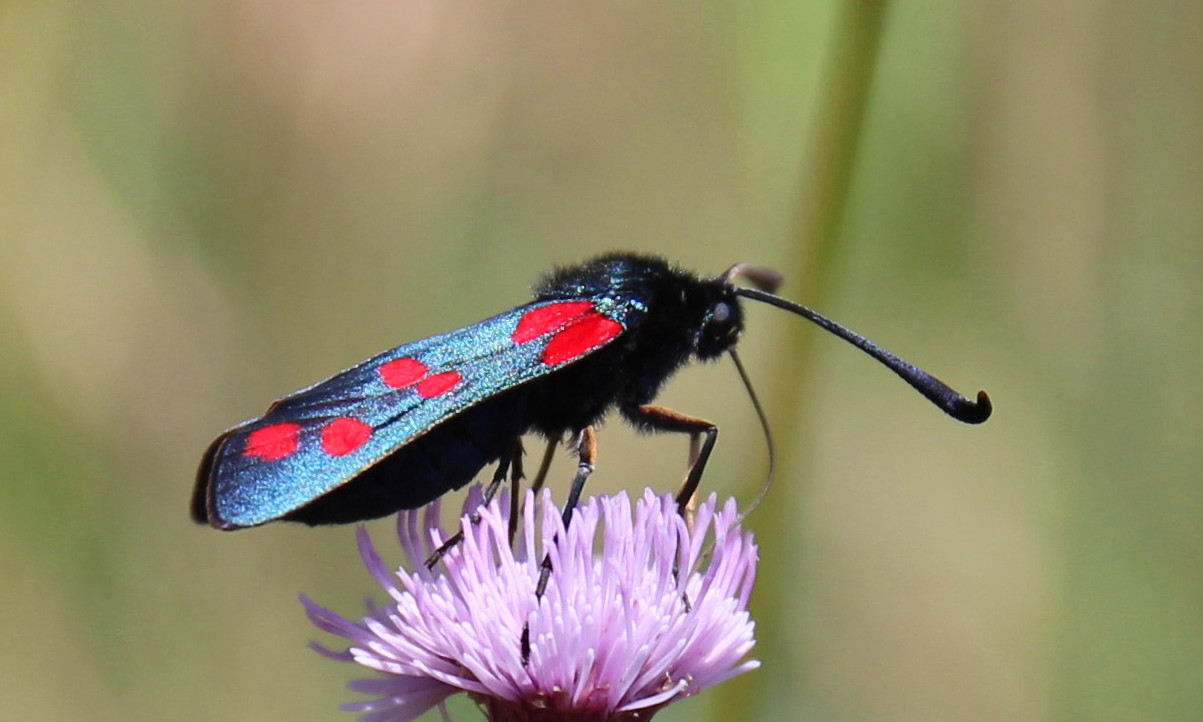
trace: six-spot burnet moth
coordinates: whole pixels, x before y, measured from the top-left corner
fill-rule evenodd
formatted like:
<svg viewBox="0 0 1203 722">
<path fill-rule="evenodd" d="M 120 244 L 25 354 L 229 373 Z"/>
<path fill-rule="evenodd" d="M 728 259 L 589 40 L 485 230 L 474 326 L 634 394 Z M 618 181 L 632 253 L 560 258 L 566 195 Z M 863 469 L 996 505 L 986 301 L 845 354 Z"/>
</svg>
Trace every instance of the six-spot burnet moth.
<svg viewBox="0 0 1203 722">
<path fill-rule="evenodd" d="M 693 494 L 717 436 L 715 424 L 651 404 L 666 379 L 690 360 L 712 360 L 734 347 L 743 328 L 741 297 L 757 300 L 803 316 L 872 355 L 952 417 L 970 424 L 987 420 L 992 406 L 984 391 L 973 401 L 871 342 L 807 308 L 771 294 L 779 277 L 767 269 L 738 265 L 719 277 L 701 278 L 655 257 L 617 252 L 553 271 L 540 282 L 531 302 L 456 331 L 400 346 L 275 402 L 264 415 L 228 430 L 211 444 L 200 464 L 191 510 L 194 520 L 222 529 L 239 529 L 277 520 L 301 521 L 310 525 L 361 521 L 420 506 L 470 482 L 485 465 L 499 461 L 493 490 L 521 455 L 520 437 L 532 431 L 553 442 L 574 433 L 583 464 L 568 501 L 572 504 L 592 464 L 593 426 L 613 409 L 641 430 L 683 432 L 702 439 L 679 498 L 683 503 Z M 738 287 L 732 281 L 740 274 L 761 288 Z"/>
</svg>

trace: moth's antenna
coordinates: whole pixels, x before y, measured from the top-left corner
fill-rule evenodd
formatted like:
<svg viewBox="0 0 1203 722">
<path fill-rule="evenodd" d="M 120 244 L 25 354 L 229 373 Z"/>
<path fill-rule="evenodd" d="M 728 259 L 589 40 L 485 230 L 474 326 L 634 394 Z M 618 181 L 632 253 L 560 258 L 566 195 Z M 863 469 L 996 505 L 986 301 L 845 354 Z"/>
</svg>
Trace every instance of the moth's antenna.
<svg viewBox="0 0 1203 722">
<path fill-rule="evenodd" d="M 767 494 L 775 475 L 775 447 L 767 416 L 752 385 L 751 381 L 746 369 L 734 348 L 729 348 L 728 352 L 733 361 L 754 408 L 766 443 L 768 459 L 768 468 L 764 482 L 760 491 L 748 506 L 741 513 L 738 520 L 742 522 L 753 511 L 758 507 Z"/>
<path fill-rule="evenodd" d="M 769 268 L 746 263 L 738 263 L 733 265 L 725 271 L 721 278 L 726 284 L 733 284 L 734 279 L 739 276 L 745 276 L 756 288 L 768 293 L 774 293 L 783 281 L 782 275 L 778 272 Z"/>
<path fill-rule="evenodd" d="M 933 376 L 919 368 L 908 363 L 882 347 L 807 307 L 784 299 L 764 290 L 736 286 L 735 293 L 740 296 L 759 301 L 792 312 L 805 318 L 857 347 L 883 364 L 938 407 L 954 418 L 965 423 L 978 424 L 988 419 L 992 412 L 992 404 L 985 391 L 979 391 L 975 401 L 957 392 Z M 757 286 L 761 285 L 749 269 L 736 265 L 728 273 L 736 271 L 752 279 Z M 749 267 L 755 271 L 759 267 Z"/>
</svg>

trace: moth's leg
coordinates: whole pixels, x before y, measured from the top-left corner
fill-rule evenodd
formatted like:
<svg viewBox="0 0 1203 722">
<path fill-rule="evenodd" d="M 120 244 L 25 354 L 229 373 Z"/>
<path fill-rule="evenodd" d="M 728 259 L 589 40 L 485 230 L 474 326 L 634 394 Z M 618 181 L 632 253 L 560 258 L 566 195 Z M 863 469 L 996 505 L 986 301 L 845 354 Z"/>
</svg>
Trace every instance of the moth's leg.
<svg viewBox="0 0 1203 722">
<path fill-rule="evenodd" d="M 706 465 L 717 440 L 718 427 L 710 421 L 663 407 L 652 405 L 643 405 L 623 409 L 623 414 L 640 428 L 648 431 L 686 433 L 690 435 L 690 463 L 686 477 L 676 497 L 679 513 L 685 514 L 696 492 Z"/>
<path fill-rule="evenodd" d="M 587 427 L 580 432 L 576 442 L 576 449 L 578 457 L 578 468 L 571 485 L 568 497 L 563 507 L 562 518 L 564 529 L 568 528 L 586 482 L 594 470 L 597 457 L 597 446 L 596 435 L 592 427 Z M 549 554 L 545 554 L 540 566 L 540 573 L 535 592 L 537 599 L 544 594 L 552 572 L 552 566 Z M 521 638 L 521 651 L 523 662 L 529 661 L 530 647 L 529 626 L 524 626 Z"/>
<path fill-rule="evenodd" d="M 525 478 L 522 460 L 526 452 L 520 438 L 518 440 L 510 477 L 510 510 L 508 530 L 511 547 L 517 530 L 520 517 L 521 480 Z"/>
<path fill-rule="evenodd" d="M 512 444 L 507 444 L 506 451 L 499 460 L 494 474 L 483 495 L 482 507 L 488 504 L 492 501 L 512 468 L 515 472 L 513 477 L 515 486 L 521 475 L 521 466 L 520 457 L 522 453 L 521 439 L 516 437 Z M 424 562 L 427 569 L 432 569 L 448 552 L 462 541 L 464 535 L 462 528 L 441 544 Z M 470 515 L 469 522 L 473 525 L 479 523 L 480 519 L 479 511 L 475 511 Z M 511 507 L 511 516 L 516 517 L 515 507 Z"/>
<path fill-rule="evenodd" d="M 592 427 L 586 427 L 578 436 L 576 447 L 578 458 L 578 468 L 571 485 L 568 496 L 563 507 L 562 516 L 563 526 L 567 529 L 579 500 L 585 484 L 588 478 L 594 470 L 597 457 L 597 444 L 596 435 Z M 541 565 L 540 577 L 536 589 L 536 596 L 541 597 L 545 591 L 552 569 L 549 555 L 545 555 Z"/>
<path fill-rule="evenodd" d="M 538 470 L 530 486 L 531 491 L 538 493 L 543 486 L 550 468 L 556 447 L 560 439 L 558 439 L 548 441 Z"/>
</svg>

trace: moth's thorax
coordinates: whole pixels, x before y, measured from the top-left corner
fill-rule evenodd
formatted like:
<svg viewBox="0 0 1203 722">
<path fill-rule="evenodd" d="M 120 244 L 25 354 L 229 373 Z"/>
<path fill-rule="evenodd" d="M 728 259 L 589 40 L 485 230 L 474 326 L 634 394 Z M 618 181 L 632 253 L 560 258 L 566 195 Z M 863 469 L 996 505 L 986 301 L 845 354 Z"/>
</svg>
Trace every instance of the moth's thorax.
<svg viewBox="0 0 1203 722">
<path fill-rule="evenodd" d="M 655 350 L 674 368 L 692 356 L 705 360 L 713 359 L 734 345 L 742 330 L 742 309 L 732 284 L 722 278 L 703 278 L 670 264 L 662 258 L 624 253 L 605 255 L 577 265 L 559 268 L 548 275 L 535 287 L 536 300 L 563 298 L 596 298 L 600 304 L 607 299 L 631 300 L 643 310 L 627 329 L 628 344 Z"/>
</svg>

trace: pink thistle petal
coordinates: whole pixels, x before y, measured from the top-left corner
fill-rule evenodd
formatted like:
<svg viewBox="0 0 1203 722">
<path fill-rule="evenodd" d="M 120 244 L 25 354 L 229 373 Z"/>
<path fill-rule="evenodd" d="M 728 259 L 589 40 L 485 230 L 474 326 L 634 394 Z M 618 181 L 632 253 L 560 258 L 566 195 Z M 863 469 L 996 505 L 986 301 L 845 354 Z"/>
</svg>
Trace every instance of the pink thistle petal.
<svg viewBox="0 0 1203 722">
<path fill-rule="evenodd" d="M 477 508 L 478 523 L 461 518 L 465 538 L 443 556 L 433 572 L 423 562 L 449 535 L 438 525 L 438 505 L 398 515 L 397 535 L 412 570 L 388 571 L 366 532 L 360 530 L 357 541 L 366 567 L 391 600 L 381 608 L 369 604 L 367 616 L 354 623 L 302 597 L 308 616 L 317 627 L 351 643 L 345 651 L 314 647 L 326 656 L 376 669 L 384 677 L 354 682 L 351 688 L 375 698 L 346 706 L 366 722 L 408 722 L 460 691 L 470 693 L 494 720 L 646 720 L 661 706 L 759 666 L 755 660 L 743 660 L 754 644 L 753 629 L 746 607 L 755 575 L 756 549 L 750 534 L 742 532 L 734 500 L 717 509 L 713 495 L 698 507 L 691 529 L 679 515 L 673 497 L 646 492 L 634 505 L 625 494 L 583 502 L 566 530 L 550 494 L 527 495 L 515 545 L 510 547 L 508 502 L 501 500 L 479 508 L 480 490 L 471 491 L 465 509 Z M 534 595 L 544 553 L 554 569 L 543 597 Z M 528 658 L 523 659 L 523 633 L 529 633 Z"/>
</svg>

